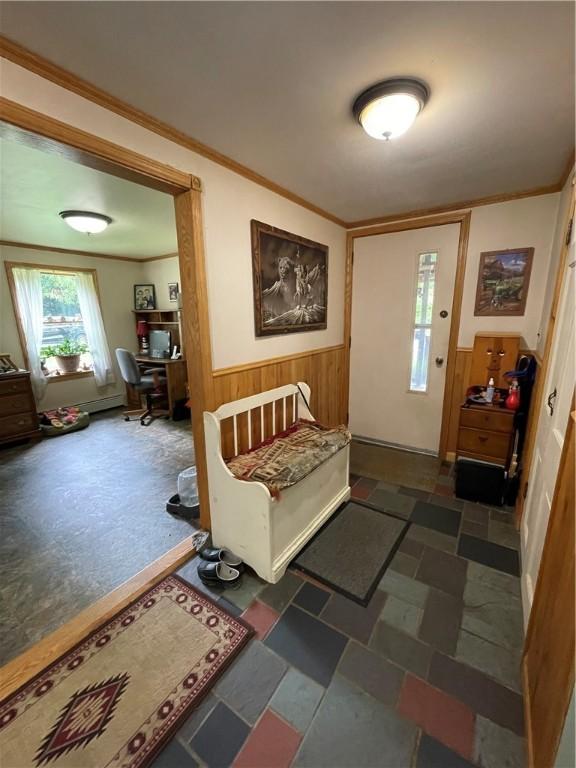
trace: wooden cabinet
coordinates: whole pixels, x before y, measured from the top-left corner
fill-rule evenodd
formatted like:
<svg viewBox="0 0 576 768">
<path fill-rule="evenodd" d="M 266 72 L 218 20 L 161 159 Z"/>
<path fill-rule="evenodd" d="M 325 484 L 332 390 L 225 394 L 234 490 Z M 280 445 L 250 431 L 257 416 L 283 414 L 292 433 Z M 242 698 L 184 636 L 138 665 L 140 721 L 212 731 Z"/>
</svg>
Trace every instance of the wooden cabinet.
<svg viewBox="0 0 576 768">
<path fill-rule="evenodd" d="M 484 405 L 461 406 L 458 436 L 457 453 L 458 457 L 465 457 L 503 465 L 508 468 L 512 454 L 514 437 L 514 413 L 500 406 Z"/>
<path fill-rule="evenodd" d="M 0 444 L 38 436 L 40 432 L 36 406 L 32 390 L 29 372 L 20 371 L 13 373 L 0 375 Z"/>
<path fill-rule="evenodd" d="M 475 335 L 470 373 L 469 384 L 486 387 L 490 378 L 494 378 L 495 387 L 507 388 L 511 382 L 503 377 L 505 372 L 515 370 L 519 353 L 521 337 L 517 334 L 508 334 L 492 332 L 480 332 Z"/>
</svg>

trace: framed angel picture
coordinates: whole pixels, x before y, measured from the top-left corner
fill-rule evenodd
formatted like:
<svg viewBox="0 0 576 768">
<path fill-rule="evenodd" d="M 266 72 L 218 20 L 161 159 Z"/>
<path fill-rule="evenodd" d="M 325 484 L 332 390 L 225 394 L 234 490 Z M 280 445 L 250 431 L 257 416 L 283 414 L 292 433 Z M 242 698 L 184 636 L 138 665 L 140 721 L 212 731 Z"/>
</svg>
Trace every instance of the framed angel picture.
<svg viewBox="0 0 576 768">
<path fill-rule="evenodd" d="M 323 329 L 327 327 L 328 272 L 328 246 L 304 238 L 252 219 L 251 226 L 254 299 L 255 329 L 256 336 L 272 335 Z"/>
</svg>

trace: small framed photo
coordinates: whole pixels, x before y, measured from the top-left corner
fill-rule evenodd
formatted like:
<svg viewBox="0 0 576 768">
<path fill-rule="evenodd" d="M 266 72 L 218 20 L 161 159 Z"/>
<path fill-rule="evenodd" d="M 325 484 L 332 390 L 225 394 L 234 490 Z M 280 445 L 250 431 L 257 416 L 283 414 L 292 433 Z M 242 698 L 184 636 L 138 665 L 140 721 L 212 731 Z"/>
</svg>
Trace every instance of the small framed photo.
<svg viewBox="0 0 576 768">
<path fill-rule="evenodd" d="M 168 287 L 169 299 L 172 302 L 177 302 L 179 294 L 179 285 L 176 281 L 176 283 L 168 283 Z"/>
<path fill-rule="evenodd" d="M 528 293 L 534 248 L 519 248 L 480 253 L 480 258 L 475 307 L 474 312 L 475 316 L 524 316 Z"/>
<path fill-rule="evenodd" d="M 154 284 L 139 284 L 134 286 L 134 306 L 136 311 L 143 310 L 156 309 L 156 303 L 155 288 Z"/>
</svg>

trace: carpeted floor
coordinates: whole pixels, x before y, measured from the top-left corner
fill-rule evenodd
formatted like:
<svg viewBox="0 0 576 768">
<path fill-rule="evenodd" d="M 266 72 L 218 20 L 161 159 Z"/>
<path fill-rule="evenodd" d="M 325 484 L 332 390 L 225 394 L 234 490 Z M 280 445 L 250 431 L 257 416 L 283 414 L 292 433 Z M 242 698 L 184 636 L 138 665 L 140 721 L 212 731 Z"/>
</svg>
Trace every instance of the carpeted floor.
<svg viewBox="0 0 576 768">
<path fill-rule="evenodd" d="M 2 492 L 0 551 L 0 612 L 3 618 L 0 633 L 0 664 L 4 663 L 73 617 L 80 611 L 134 575 L 193 532 L 190 524 L 167 515 L 165 508 L 166 500 L 177 491 L 177 473 L 195 462 L 190 423 L 158 420 L 147 428 L 123 421 L 120 409 L 93 415 L 91 425 L 85 430 L 53 439 L 0 450 L 0 485 Z"/>
</svg>

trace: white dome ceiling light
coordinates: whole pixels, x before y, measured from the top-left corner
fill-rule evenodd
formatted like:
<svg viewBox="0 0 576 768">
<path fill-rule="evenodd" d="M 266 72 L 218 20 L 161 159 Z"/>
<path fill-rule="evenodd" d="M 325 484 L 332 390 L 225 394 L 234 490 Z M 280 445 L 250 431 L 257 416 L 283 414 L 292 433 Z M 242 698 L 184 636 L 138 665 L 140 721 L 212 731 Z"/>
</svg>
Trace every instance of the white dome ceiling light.
<svg viewBox="0 0 576 768">
<path fill-rule="evenodd" d="M 408 130 L 429 99 L 430 92 L 428 86 L 423 82 L 414 78 L 393 78 L 381 82 L 374 85 L 359 95 L 353 105 L 353 114 L 368 135 L 376 139 L 387 141 L 402 135 Z"/>
<path fill-rule="evenodd" d="M 100 233 L 106 229 L 112 222 L 111 218 L 103 214 L 73 210 L 67 210 L 59 213 L 59 216 L 72 228 L 77 231 L 87 234 L 95 234 Z"/>
</svg>

